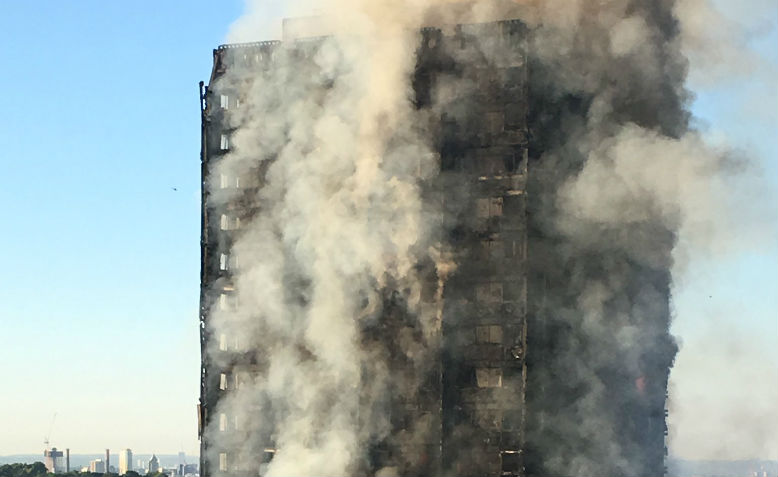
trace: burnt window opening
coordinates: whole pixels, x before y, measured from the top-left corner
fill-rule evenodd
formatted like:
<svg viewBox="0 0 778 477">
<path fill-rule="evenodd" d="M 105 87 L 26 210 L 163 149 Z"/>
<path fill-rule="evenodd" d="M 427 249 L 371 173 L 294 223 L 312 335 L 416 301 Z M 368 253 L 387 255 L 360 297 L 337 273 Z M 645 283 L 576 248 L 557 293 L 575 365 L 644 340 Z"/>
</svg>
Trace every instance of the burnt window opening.
<svg viewBox="0 0 778 477">
<path fill-rule="evenodd" d="M 513 88 L 520 87 L 524 84 L 525 70 L 522 66 L 512 66 L 502 70 L 502 77 L 503 83 L 506 88 Z"/>
<path fill-rule="evenodd" d="M 502 416 L 500 411 L 495 409 L 483 409 L 476 412 L 475 424 L 482 429 L 488 429 L 497 430 L 501 428 L 502 424 Z"/>
<path fill-rule="evenodd" d="M 526 122 L 526 109 L 523 104 L 515 103 L 505 105 L 504 122 L 505 130 L 516 130 L 524 127 Z"/>
<path fill-rule="evenodd" d="M 491 283 L 479 284 L 476 287 L 476 299 L 479 303 L 492 304 L 502 303 L 503 299 L 503 284 L 498 282 Z"/>
<path fill-rule="evenodd" d="M 477 326 L 475 330 L 476 340 L 476 344 L 502 344 L 503 338 L 503 330 L 501 325 L 485 325 L 483 326 Z"/>
<path fill-rule="evenodd" d="M 485 132 L 492 136 L 496 136 L 500 134 L 504 131 L 505 121 L 504 113 L 500 111 L 494 112 L 487 112 L 484 119 L 485 123 Z"/>
<path fill-rule="evenodd" d="M 479 218 L 489 218 L 503 216 L 503 197 L 498 197 L 496 198 L 481 198 L 477 200 L 476 207 L 476 213 Z"/>
<path fill-rule="evenodd" d="M 504 161 L 501 157 L 490 156 L 481 158 L 478 162 L 478 171 L 481 175 L 490 176 L 498 176 L 504 174 L 506 169 Z"/>
<path fill-rule="evenodd" d="M 502 368 L 476 368 L 476 382 L 478 387 L 483 388 L 493 388 L 502 387 Z"/>
<path fill-rule="evenodd" d="M 220 141 L 220 149 L 223 151 L 228 151 L 230 148 L 230 139 L 229 135 L 225 134 L 221 134 Z"/>
<path fill-rule="evenodd" d="M 491 238 L 489 239 L 485 239 L 481 241 L 481 258 L 484 260 L 498 260 L 506 257 L 506 250 L 505 243 L 498 238 L 495 239 Z"/>
<path fill-rule="evenodd" d="M 518 217 L 523 217 L 525 212 L 525 199 L 523 195 L 512 195 L 505 198 L 503 205 L 505 214 Z"/>
<path fill-rule="evenodd" d="M 220 373 L 220 380 L 219 389 L 225 391 L 223 390 L 228 390 L 228 377 L 226 373 Z"/>
<path fill-rule="evenodd" d="M 521 475 L 522 468 L 521 457 L 520 451 L 516 450 L 517 451 L 504 451 L 502 454 L 502 475 L 508 475 L 512 476 L 517 475 Z"/>
<path fill-rule="evenodd" d="M 510 282 L 506 282 L 503 288 L 501 288 L 501 298 L 506 302 L 511 303 L 522 302 L 524 298 L 524 281 L 512 281 Z"/>
<path fill-rule="evenodd" d="M 526 243 L 524 239 L 520 238 L 512 241 L 511 240 L 509 254 L 508 252 L 507 257 L 511 258 L 526 259 Z"/>
<path fill-rule="evenodd" d="M 521 159 L 518 154 L 514 153 L 510 153 L 503 156 L 503 165 L 506 171 L 510 173 L 516 173 L 520 168 L 521 163 Z"/>
</svg>

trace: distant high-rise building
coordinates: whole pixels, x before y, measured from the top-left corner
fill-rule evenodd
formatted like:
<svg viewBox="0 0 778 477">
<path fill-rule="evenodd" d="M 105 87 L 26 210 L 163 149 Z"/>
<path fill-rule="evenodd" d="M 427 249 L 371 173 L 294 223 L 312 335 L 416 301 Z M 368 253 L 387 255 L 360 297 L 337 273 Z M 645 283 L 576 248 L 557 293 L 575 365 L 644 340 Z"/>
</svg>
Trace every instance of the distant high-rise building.
<svg viewBox="0 0 778 477">
<path fill-rule="evenodd" d="M 63 472 L 64 468 L 63 463 L 63 452 L 58 450 L 54 447 L 46 450 L 45 449 L 44 454 L 45 465 L 49 473 L 58 473 Z"/>
<path fill-rule="evenodd" d="M 94 473 L 105 473 L 106 469 L 105 462 L 101 459 L 95 459 L 90 461 L 89 466 L 89 472 Z"/>
<path fill-rule="evenodd" d="M 148 467 L 148 473 L 154 473 L 159 472 L 160 468 L 159 464 L 159 460 L 156 455 L 152 455 L 151 459 L 149 460 Z"/>
<path fill-rule="evenodd" d="M 186 464 L 186 457 L 185 452 L 179 452 L 178 455 L 178 466 L 177 470 L 179 475 L 182 475 L 186 472 L 184 471 Z"/>
<path fill-rule="evenodd" d="M 119 458 L 119 474 L 122 475 L 126 474 L 128 471 L 133 470 L 132 461 L 132 453 L 131 449 L 125 449 L 120 451 Z"/>
</svg>

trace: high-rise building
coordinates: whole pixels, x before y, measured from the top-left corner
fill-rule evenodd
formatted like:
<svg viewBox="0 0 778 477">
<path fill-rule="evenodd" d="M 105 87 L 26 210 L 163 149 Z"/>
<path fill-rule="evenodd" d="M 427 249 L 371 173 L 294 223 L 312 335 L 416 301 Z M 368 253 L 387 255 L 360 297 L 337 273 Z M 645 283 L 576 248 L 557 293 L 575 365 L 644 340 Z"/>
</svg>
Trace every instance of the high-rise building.
<svg viewBox="0 0 778 477">
<path fill-rule="evenodd" d="M 148 473 L 152 474 L 155 473 L 159 472 L 160 470 L 159 460 L 155 454 L 154 453 L 148 463 Z"/>
<path fill-rule="evenodd" d="M 106 471 L 105 461 L 101 459 L 95 459 L 90 461 L 89 466 L 89 472 L 94 473 L 105 473 Z"/>
<path fill-rule="evenodd" d="M 124 475 L 129 471 L 133 470 L 132 459 L 132 453 L 131 449 L 125 449 L 119 452 L 119 475 Z"/>
<path fill-rule="evenodd" d="M 371 476 L 382 471 L 402 475 L 533 476 L 558 475 L 559 462 L 585 462 L 594 475 L 663 476 L 667 373 L 674 353 L 667 329 L 669 317 L 669 272 L 637 264 L 619 275 L 632 296 L 653 301 L 652 316 L 636 316 L 633 324 L 639 363 L 626 362 L 627 351 L 614 351 L 595 371 L 603 390 L 583 408 L 576 404 L 588 393 L 569 354 L 580 352 L 579 360 L 590 360 L 596 342 L 570 344 L 571 326 L 582 326 L 576 302 L 581 281 L 601 273 L 608 259 L 589 251 L 577 252 L 543 226 L 545 188 L 560 185 L 538 162 L 564 128 L 564 115 L 585 115 L 586 95 L 557 97 L 539 86 L 541 70 L 533 71 L 528 26 L 517 20 L 421 30 L 412 76 L 412 107 L 429 139 L 435 172 L 418 172 L 418 186 L 427 218 L 434 221 L 444 258 L 421 258 L 413 265 L 413 286 L 388 278 L 363 296 L 367 317 L 353 341 L 376 358 L 396 389 L 372 394 L 376 369 L 363 362 L 358 384 L 341 392 L 355 395 L 353 423 L 364 428 L 364 420 L 381 421 L 381 429 L 364 435 L 365 456 L 355 458 L 354 473 Z M 299 345 L 274 340 L 278 333 L 269 326 L 258 330 L 241 300 L 249 293 L 258 300 L 272 300 L 265 289 L 277 287 L 274 283 L 252 281 L 257 290 L 241 290 L 238 276 L 246 270 L 251 239 L 263 244 L 260 234 L 283 233 L 249 227 L 276 206 L 265 192 L 276 161 L 285 160 L 278 150 L 226 167 L 244 124 L 253 121 L 253 143 L 272 149 L 277 129 L 289 126 L 252 115 L 249 97 L 276 69 L 289 68 L 312 77 L 311 87 L 294 94 L 323 96 L 338 84 L 330 77 L 316 77 L 329 51 L 323 38 L 219 46 L 214 52 L 214 65 L 208 88 L 201 87 L 202 129 L 201 349 L 202 359 L 199 417 L 202 475 L 261 475 L 282 450 L 282 410 L 259 387 L 273 378 L 276 364 L 268 353 L 299 353 L 289 360 L 302 368 L 316 359 L 317 350 L 291 349 Z M 297 261 L 316 258 L 300 256 L 293 245 L 284 244 L 280 257 L 269 249 L 263 263 L 261 250 L 250 259 L 277 269 L 277 280 L 298 284 L 286 291 L 281 306 L 304 308 L 316 298 L 309 294 L 312 277 L 298 276 Z M 618 462 L 605 460 L 610 442 L 597 442 L 601 431 L 624 450 Z M 294 130 L 285 134 L 340 134 L 340 130 Z M 603 303 L 615 316 L 622 313 L 622 303 Z M 301 442 L 301 446 L 327 446 L 327 442 Z M 296 217 L 288 217 L 288 227 L 299 227 Z M 657 236 L 657 247 L 664 247 L 668 238 Z M 266 336 L 260 345 L 250 335 Z M 589 427 L 599 418 L 602 428 Z M 230 322 L 229 313 L 241 316 Z"/>
<path fill-rule="evenodd" d="M 63 460 L 64 453 L 55 447 L 44 451 L 44 462 L 48 472 L 55 473 L 59 473 L 63 471 L 65 467 Z"/>
</svg>

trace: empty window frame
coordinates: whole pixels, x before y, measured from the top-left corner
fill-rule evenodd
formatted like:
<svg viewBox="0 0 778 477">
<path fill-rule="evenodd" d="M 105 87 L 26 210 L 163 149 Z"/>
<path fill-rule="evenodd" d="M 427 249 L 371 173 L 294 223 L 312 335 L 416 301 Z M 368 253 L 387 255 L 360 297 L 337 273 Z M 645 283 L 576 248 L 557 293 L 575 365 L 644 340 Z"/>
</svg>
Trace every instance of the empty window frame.
<svg viewBox="0 0 778 477">
<path fill-rule="evenodd" d="M 477 200 L 476 208 L 477 208 L 476 214 L 480 218 L 498 217 L 502 215 L 503 209 L 503 197 L 498 197 L 496 198 L 481 198 Z"/>
<path fill-rule="evenodd" d="M 504 118 L 504 113 L 501 111 L 497 111 L 493 112 L 487 112 L 485 116 L 485 123 L 486 132 L 491 135 L 498 135 L 503 132 L 505 119 Z"/>
<path fill-rule="evenodd" d="M 220 94 L 220 104 L 221 108 L 225 110 L 229 109 L 229 96 L 227 95 L 222 94 L 221 96 Z"/>
<path fill-rule="evenodd" d="M 241 180 L 239 176 L 225 173 L 220 173 L 220 189 L 239 189 L 241 186 Z"/>
<path fill-rule="evenodd" d="M 502 157 L 488 156 L 478 158 L 478 171 L 480 175 L 487 176 L 499 176 L 505 173 L 505 162 Z"/>
<path fill-rule="evenodd" d="M 524 301 L 526 296 L 525 287 L 525 280 L 521 279 L 517 281 L 513 281 L 505 282 L 503 292 L 503 301 L 509 303 L 519 303 Z"/>
<path fill-rule="evenodd" d="M 502 283 L 496 282 L 486 283 L 476 285 L 476 300 L 481 303 L 486 303 L 490 304 L 501 303 L 503 300 L 503 287 Z"/>
<path fill-rule="evenodd" d="M 506 244 L 498 237 L 492 237 L 494 238 L 486 239 L 481 241 L 481 258 L 487 260 L 498 260 L 506 257 Z"/>
<path fill-rule="evenodd" d="M 220 143 L 220 148 L 222 151 L 226 151 L 230 149 L 230 139 L 229 135 L 225 134 L 221 134 Z"/>
<path fill-rule="evenodd" d="M 508 242 L 506 249 L 506 257 L 511 258 L 526 259 L 526 242 L 523 237 L 520 236 L 515 239 Z"/>
<path fill-rule="evenodd" d="M 220 229 L 224 231 L 236 230 L 240 228 L 240 218 L 236 216 L 226 215 L 228 214 L 222 214 L 220 220 Z"/>
<path fill-rule="evenodd" d="M 488 429 L 497 430 L 501 428 L 502 422 L 502 414 L 500 410 L 494 409 L 477 409 L 476 412 L 474 421 L 477 426 L 483 429 Z"/>
<path fill-rule="evenodd" d="M 477 386 L 481 388 L 491 388 L 502 387 L 502 368 L 476 368 L 476 378 Z"/>
<path fill-rule="evenodd" d="M 475 331 L 477 344 L 502 344 L 503 338 L 503 328 L 499 325 L 485 325 L 481 326 L 477 326 Z"/>
<path fill-rule="evenodd" d="M 238 296 L 231 293 L 222 293 L 219 297 L 219 309 L 223 311 L 231 311 L 235 310 L 238 306 Z"/>
<path fill-rule="evenodd" d="M 526 123 L 526 107 L 522 104 L 513 103 L 505 105 L 505 129 L 512 130 L 516 130 L 525 127 Z"/>
<path fill-rule="evenodd" d="M 235 389 L 239 389 L 243 388 L 248 379 L 248 373 L 244 372 L 235 372 L 234 375 L 234 387 Z"/>
</svg>

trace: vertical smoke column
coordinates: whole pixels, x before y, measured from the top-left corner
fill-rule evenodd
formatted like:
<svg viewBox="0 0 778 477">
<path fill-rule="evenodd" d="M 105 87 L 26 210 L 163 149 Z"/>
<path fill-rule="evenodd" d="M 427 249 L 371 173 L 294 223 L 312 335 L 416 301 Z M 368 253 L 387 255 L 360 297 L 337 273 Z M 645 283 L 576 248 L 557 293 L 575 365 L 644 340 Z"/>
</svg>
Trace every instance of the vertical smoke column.
<svg viewBox="0 0 778 477">
<path fill-rule="evenodd" d="M 434 339 L 434 318 L 419 314 L 417 264 L 426 258 L 432 240 L 418 182 L 435 170 L 436 158 L 429 150 L 413 106 L 409 79 L 415 63 L 416 28 L 409 28 L 417 6 L 410 3 L 353 1 L 330 6 L 337 16 L 321 18 L 334 34 L 324 39 L 294 41 L 271 45 L 253 58 L 241 58 L 240 48 L 231 53 L 234 60 L 258 63 L 249 76 L 233 67 L 212 89 L 213 98 L 237 94 L 241 105 L 230 115 L 232 130 L 223 140 L 230 151 L 211 172 L 210 199 L 223 210 L 221 230 L 233 243 L 223 252 L 232 272 L 231 279 L 217 282 L 213 293 L 218 296 L 210 314 L 211 360 L 232 373 L 219 379 L 231 391 L 222 398 L 205 434 L 212 444 L 209 459 L 226 470 L 253 469 L 263 448 L 275 449 L 266 475 L 348 475 L 366 468 L 369 443 L 382 440 L 390 431 L 386 398 L 394 393 L 414 394 L 427 364 L 428 339 Z M 394 290 L 407 314 L 425 333 L 405 336 L 393 344 L 420 372 L 389 382 L 386 353 L 380 346 L 362 347 L 366 332 L 381 316 L 387 289 Z M 259 205 L 246 212 L 242 204 Z"/>
</svg>

